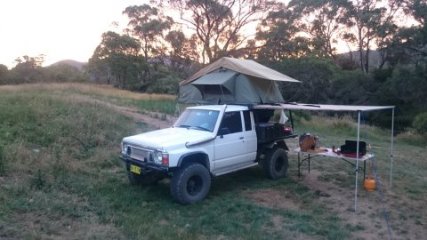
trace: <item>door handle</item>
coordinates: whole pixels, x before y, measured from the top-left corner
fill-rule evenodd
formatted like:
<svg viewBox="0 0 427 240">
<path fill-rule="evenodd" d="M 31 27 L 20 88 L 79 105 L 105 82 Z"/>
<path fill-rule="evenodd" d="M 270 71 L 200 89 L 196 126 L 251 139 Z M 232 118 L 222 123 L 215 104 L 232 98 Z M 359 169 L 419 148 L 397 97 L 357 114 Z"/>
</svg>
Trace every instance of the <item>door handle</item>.
<svg viewBox="0 0 427 240">
<path fill-rule="evenodd" d="M 243 136 L 239 138 L 239 140 L 243 140 L 245 138 Z"/>
</svg>

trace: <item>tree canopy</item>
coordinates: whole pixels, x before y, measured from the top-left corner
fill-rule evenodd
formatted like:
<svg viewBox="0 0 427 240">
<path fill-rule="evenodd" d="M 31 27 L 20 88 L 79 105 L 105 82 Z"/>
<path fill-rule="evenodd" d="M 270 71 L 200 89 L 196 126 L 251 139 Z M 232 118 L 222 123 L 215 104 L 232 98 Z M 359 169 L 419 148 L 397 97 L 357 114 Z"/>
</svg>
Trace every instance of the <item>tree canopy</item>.
<svg viewBox="0 0 427 240">
<path fill-rule="evenodd" d="M 162 13 L 158 8 L 146 4 L 139 6 L 130 6 L 126 8 L 123 12 L 123 14 L 127 15 L 129 19 L 128 27 L 127 31 L 140 40 L 141 45 L 140 46 L 146 60 L 147 58 L 158 55 L 162 55 L 164 51 L 164 48 L 162 40 L 165 36 L 165 32 L 171 28 L 173 21 L 171 17 L 165 16 Z"/>
<path fill-rule="evenodd" d="M 176 1 L 161 1 L 169 7 L 178 11 L 180 15 L 180 24 L 185 24 L 191 30 L 200 51 L 199 56 L 202 63 L 210 63 L 224 56 L 232 56 L 239 57 L 247 42 L 250 37 L 244 31 L 250 31 L 251 26 L 262 19 L 273 5 L 271 1 L 265 0 L 180 0 Z"/>
<path fill-rule="evenodd" d="M 139 54 L 140 50 L 140 43 L 135 39 L 126 35 L 120 35 L 114 32 L 107 32 L 103 34 L 101 42 L 95 50 L 92 57 L 89 61 L 89 68 L 95 81 L 100 82 L 104 82 L 115 85 L 121 88 L 137 89 L 144 84 L 144 79 L 142 75 L 146 66 L 145 59 Z"/>
<path fill-rule="evenodd" d="M 397 106 L 398 122 L 403 126 L 410 126 L 414 117 L 427 111 L 422 100 L 427 90 L 427 0 L 307 0 L 303 1 L 253 0 L 153 0 L 148 4 L 129 6 L 121 12 L 128 18 L 127 27 L 121 32 L 105 32 L 89 61 L 86 75 L 79 70 L 63 66 L 42 68 L 43 56 L 24 56 L 17 58 L 16 66 L 10 70 L 0 64 L 0 84 L 45 81 L 46 77 L 63 81 L 85 79 L 96 82 L 112 84 L 118 87 L 147 92 L 176 93 L 179 82 L 204 66 L 221 57 L 251 58 L 302 81 L 300 85 L 282 85 L 281 89 L 286 100 L 317 103 L 358 104 L 393 104 Z M 424 123 L 425 114 L 416 121 L 418 125 Z"/>
</svg>

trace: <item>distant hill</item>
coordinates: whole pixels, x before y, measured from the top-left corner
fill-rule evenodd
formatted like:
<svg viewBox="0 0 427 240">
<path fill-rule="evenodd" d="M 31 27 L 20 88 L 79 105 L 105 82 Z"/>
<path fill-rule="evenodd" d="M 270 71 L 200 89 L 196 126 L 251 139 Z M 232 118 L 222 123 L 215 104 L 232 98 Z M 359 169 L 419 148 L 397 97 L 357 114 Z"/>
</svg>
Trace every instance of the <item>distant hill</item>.
<svg viewBox="0 0 427 240">
<path fill-rule="evenodd" d="M 83 71 L 87 64 L 86 62 L 81 62 L 73 60 L 62 60 L 60 61 L 59 61 L 50 65 L 50 66 L 65 65 L 69 65 L 75 67 L 81 71 Z"/>
<path fill-rule="evenodd" d="M 381 62 L 381 56 L 379 51 L 375 50 L 371 50 L 369 57 L 369 63 L 370 67 L 374 67 L 376 68 L 380 66 Z M 360 58 L 359 52 L 357 51 L 353 51 L 351 52 L 347 52 L 336 55 L 340 58 L 352 59 L 355 63 L 359 64 Z"/>
</svg>

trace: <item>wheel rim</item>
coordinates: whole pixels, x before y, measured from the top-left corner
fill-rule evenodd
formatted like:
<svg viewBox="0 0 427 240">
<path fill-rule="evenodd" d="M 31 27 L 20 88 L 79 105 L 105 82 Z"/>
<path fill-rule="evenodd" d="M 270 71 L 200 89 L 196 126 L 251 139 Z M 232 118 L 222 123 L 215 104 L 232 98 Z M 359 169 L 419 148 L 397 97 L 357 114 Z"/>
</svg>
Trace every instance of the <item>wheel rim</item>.
<svg viewBox="0 0 427 240">
<path fill-rule="evenodd" d="M 189 195 L 193 196 L 199 194 L 201 190 L 203 185 L 203 181 L 201 177 L 196 175 L 191 177 L 190 177 L 187 183 L 187 191 Z"/>
<path fill-rule="evenodd" d="M 284 159 L 281 157 L 280 157 L 276 159 L 275 163 L 274 167 L 275 165 L 275 169 L 278 173 L 279 172 L 283 169 L 284 163 Z"/>
</svg>

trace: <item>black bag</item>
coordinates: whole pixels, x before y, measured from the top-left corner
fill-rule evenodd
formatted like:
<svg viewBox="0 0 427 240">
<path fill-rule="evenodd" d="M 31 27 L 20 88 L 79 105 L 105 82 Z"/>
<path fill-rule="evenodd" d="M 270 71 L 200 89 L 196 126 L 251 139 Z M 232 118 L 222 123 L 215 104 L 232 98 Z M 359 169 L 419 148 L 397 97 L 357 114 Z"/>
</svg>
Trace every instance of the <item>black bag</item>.
<svg viewBox="0 0 427 240">
<path fill-rule="evenodd" d="M 346 140 L 344 146 L 343 144 L 340 148 L 342 154 L 356 154 L 357 152 L 357 141 L 350 140 Z M 362 141 L 359 141 L 359 155 L 362 156 L 366 154 L 366 142 Z"/>
</svg>

